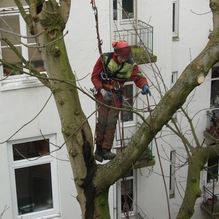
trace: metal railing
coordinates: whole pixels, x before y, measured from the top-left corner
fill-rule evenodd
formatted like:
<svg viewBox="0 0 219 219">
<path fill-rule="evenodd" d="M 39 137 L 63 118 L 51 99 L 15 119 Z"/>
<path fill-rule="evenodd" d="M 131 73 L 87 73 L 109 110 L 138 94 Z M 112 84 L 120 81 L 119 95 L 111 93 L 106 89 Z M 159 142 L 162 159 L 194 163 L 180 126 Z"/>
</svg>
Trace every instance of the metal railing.
<svg viewBox="0 0 219 219">
<path fill-rule="evenodd" d="M 214 188 L 214 184 L 212 190 L 212 191 L 208 188 L 205 186 L 203 186 L 204 197 L 203 204 L 205 211 L 206 209 L 208 213 L 212 215 L 217 215 L 219 214 L 218 203 L 218 199 L 217 201 L 219 194 L 215 194 Z"/>
<path fill-rule="evenodd" d="M 153 27 L 150 25 L 140 20 L 137 20 L 134 24 L 133 22 L 132 28 L 119 30 L 114 31 L 114 37 L 113 35 L 114 40 L 126 40 L 129 44 L 129 45 L 133 46 L 146 47 L 148 51 L 148 52 L 153 53 Z"/>
</svg>

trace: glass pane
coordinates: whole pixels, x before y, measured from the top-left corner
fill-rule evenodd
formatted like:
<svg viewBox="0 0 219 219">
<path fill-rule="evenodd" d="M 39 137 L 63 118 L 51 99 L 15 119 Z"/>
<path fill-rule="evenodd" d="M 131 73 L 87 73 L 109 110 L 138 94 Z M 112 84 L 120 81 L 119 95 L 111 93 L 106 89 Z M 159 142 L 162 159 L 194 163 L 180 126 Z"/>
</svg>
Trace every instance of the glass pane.
<svg viewBox="0 0 219 219">
<path fill-rule="evenodd" d="M 132 109 L 133 107 L 133 86 L 131 83 L 130 85 L 126 85 L 124 89 L 124 94 L 123 107 L 128 109 Z M 121 117 L 123 122 L 133 121 L 133 112 L 123 111 L 121 113 Z"/>
<path fill-rule="evenodd" d="M 20 60 L 14 52 L 9 48 L 2 48 L 2 59 L 7 62 L 11 64 L 17 65 L 18 66 L 22 66 L 22 64 Z M 3 64 L 3 68 L 4 76 L 15 75 L 20 74 L 20 72 L 19 72 L 4 65 Z M 19 52 L 21 53 L 21 47 L 16 47 Z"/>
<path fill-rule="evenodd" d="M 29 48 L 28 50 L 28 54 L 29 60 L 33 66 L 37 71 L 41 72 L 45 71 L 43 60 L 42 61 L 41 55 L 37 48 Z"/>
<path fill-rule="evenodd" d="M 0 28 L 4 29 L 11 32 L 18 34 L 20 34 L 20 28 L 19 19 L 19 15 L 12 15 L 8 16 L 0 16 Z M 20 36 L 16 36 L 12 34 L 11 34 L 1 31 L 0 34 L 1 38 L 7 38 L 12 44 L 17 45 L 15 44 L 20 44 L 21 40 L 21 38 Z M 2 46 L 6 45 L 6 44 L 3 40 L 1 44 Z"/>
<path fill-rule="evenodd" d="M 219 107 L 219 80 L 213 80 L 211 83 L 211 107 Z"/>
<path fill-rule="evenodd" d="M 132 179 L 128 180 L 123 180 L 121 183 L 121 210 L 124 214 L 124 212 L 133 211 L 133 181 Z"/>
<path fill-rule="evenodd" d="M 23 168 L 17 169 L 15 171 L 16 188 L 17 194 L 18 214 L 20 215 L 33 212 L 36 212 L 44 210 L 53 208 L 52 190 L 51 177 L 51 169 L 50 164 L 42 164 L 44 165 L 40 165 Z"/>
<path fill-rule="evenodd" d="M 134 0 L 122 0 L 122 19 L 127 19 L 134 18 Z"/>
<path fill-rule="evenodd" d="M 219 66 L 215 66 L 217 67 L 213 67 L 212 70 L 212 78 L 219 78 Z"/>
<path fill-rule="evenodd" d="M 13 145 L 13 155 L 14 161 L 25 159 L 27 159 L 41 156 L 46 155 L 50 152 L 49 147 L 49 139 L 45 139 L 47 140 L 41 140 L 29 142 L 24 143 L 16 144 Z"/>
<path fill-rule="evenodd" d="M 209 114 L 210 118 L 209 116 L 210 122 L 210 126 L 208 130 L 211 135 L 216 138 L 219 139 L 219 109 L 215 109 L 211 111 L 211 114 Z"/>
<path fill-rule="evenodd" d="M 117 20 L 117 12 L 118 14 L 117 7 L 117 0 L 113 0 L 113 20 Z"/>
<path fill-rule="evenodd" d="M 215 179 L 217 180 L 218 178 L 218 157 L 214 157 L 216 158 L 212 158 L 208 160 L 208 165 L 207 178 L 207 182 L 210 182 L 210 180 Z"/>
<path fill-rule="evenodd" d="M 176 3 L 173 3 L 173 12 L 171 13 L 173 13 L 172 17 L 173 15 L 172 20 L 172 32 L 175 32 L 175 27 L 176 23 L 175 25 L 176 17 Z"/>
</svg>

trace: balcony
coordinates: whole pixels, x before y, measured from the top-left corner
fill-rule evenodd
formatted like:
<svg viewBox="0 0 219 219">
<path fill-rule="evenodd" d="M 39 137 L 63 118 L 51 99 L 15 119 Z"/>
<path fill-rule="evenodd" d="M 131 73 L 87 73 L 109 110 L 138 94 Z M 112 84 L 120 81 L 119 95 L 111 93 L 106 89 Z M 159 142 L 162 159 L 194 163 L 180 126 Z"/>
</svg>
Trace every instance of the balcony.
<svg viewBox="0 0 219 219">
<path fill-rule="evenodd" d="M 216 157 L 210 158 L 208 160 L 207 165 L 207 183 L 203 188 L 203 200 L 201 206 L 202 209 L 212 218 L 219 218 L 219 189 L 218 172 L 218 168 L 219 156 L 214 156 Z M 206 130 L 204 131 L 204 135 L 206 142 L 206 143 L 209 147 L 215 145 L 219 144 L 219 108 L 214 108 L 216 109 L 212 109 L 207 112 L 208 120 L 208 124 Z"/>
<path fill-rule="evenodd" d="M 126 40 L 129 44 L 131 46 L 132 54 L 134 61 L 138 64 L 144 64 L 154 62 L 156 62 L 157 58 L 153 53 L 153 27 L 150 25 L 138 19 L 131 29 L 126 29 L 118 30 L 114 31 L 114 34 L 113 39 L 116 40 Z"/>
<path fill-rule="evenodd" d="M 204 186 L 203 189 L 203 201 L 201 205 L 201 208 L 212 218 L 217 218 L 215 217 L 219 215 L 219 191 L 218 184 L 217 182 L 216 184 L 214 179 L 212 183 L 207 186 Z"/>
<path fill-rule="evenodd" d="M 209 122 L 208 127 L 204 133 L 204 135 L 206 139 L 208 144 L 211 145 L 219 144 L 219 109 L 213 109 L 207 113 L 209 120 Z"/>
</svg>

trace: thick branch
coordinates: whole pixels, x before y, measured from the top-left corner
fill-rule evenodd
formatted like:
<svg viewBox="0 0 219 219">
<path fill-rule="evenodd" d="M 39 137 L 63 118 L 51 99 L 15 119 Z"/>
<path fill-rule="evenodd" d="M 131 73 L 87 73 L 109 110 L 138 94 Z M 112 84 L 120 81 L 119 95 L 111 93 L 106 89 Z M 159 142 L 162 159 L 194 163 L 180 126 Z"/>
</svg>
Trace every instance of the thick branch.
<svg viewBox="0 0 219 219">
<path fill-rule="evenodd" d="M 69 17 L 71 5 L 71 0 L 61 0 L 60 3 L 61 11 L 61 15 L 64 21 L 64 23 L 67 23 Z"/>
</svg>

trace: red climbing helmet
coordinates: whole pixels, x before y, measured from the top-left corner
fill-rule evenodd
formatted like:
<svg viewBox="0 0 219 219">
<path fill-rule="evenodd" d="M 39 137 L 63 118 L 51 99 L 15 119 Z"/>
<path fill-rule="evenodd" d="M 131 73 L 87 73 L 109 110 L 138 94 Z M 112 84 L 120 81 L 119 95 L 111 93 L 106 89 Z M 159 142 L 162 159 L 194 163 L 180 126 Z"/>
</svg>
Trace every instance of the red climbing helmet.
<svg viewBox="0 0 219 219">
<path fill-rule="evenodd" d="M 115 41 L 112 43 L 112 47 L 113 47 L 116 54 L 123 57 L 126 57 L 130 56 L 131 51 L 130 46 L 129 46 L 127 41 L 123 40 L 118 40 L 120 41 Z"/>
</svg>

